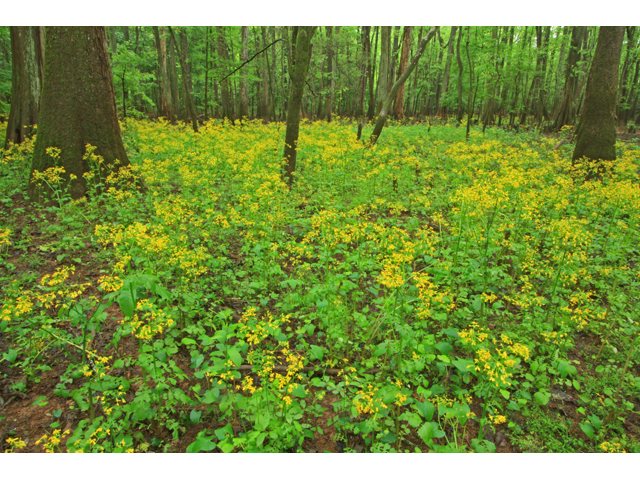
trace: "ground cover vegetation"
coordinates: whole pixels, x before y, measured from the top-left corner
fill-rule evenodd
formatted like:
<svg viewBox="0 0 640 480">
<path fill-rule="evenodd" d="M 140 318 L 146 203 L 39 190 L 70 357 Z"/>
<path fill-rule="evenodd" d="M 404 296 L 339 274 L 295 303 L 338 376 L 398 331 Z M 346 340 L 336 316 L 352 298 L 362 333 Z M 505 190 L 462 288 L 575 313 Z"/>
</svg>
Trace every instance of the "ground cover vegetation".
<svg viewBox="0 0 640 480">
<path fill-rule="evenodd" d="M 638 321 L 638 225 L 639 213 L 637 116 L 639 45 L 635 27 L 203 27 L 0 27 L 0 123 L 7 140 L 0 156 L 0 446 L 4 451 L 89 452 L 427 452 L 636 452 L 640 449 Z"/>
<path fill-rule="evenodd" d="M 552 149 L 558 137 L 547 138 L 536 132 L 472 129 L 467 142 L 464 125 L 391 125 L 375 148 L 356 140 L 356 124 L 339 119 L 301 124 L 296 181 L 291 191 L 281 178 L 283 124 L 248 120 L 241 128 L 210 120 L 195 133 L 185 124 L 128 120 L 121 125 L 131 165 L 106 178 L 100 176 L 100 158 L 89 144 L 84 159 L 94 167 L 86 176 L 90 195 L 72 202 L 55 167 L 31 179 L 51 190 L 54 200 L 45 206 L 25 203 L 33 139 L 11 147 L 2 155 L 0 234 L 2 378 L 2 448 L 6 451 L 120 452 L 125 451 L 436 451 L 639 451 L 640 392 L 638 224 L 640 213 L 637 143 L 617 143 L 618 158 L 607 178 L 583 181 L 588 170 L 572 164 L 570 148 Z M 20 419 L 32 417 L 31 431 Z"/>
</svg>

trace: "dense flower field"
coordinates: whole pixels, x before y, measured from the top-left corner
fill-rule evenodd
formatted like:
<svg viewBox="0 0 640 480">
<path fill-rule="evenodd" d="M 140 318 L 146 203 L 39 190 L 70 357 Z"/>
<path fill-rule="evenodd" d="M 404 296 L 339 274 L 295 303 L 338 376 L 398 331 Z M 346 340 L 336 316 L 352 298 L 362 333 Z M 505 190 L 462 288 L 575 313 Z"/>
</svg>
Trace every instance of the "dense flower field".
<svg viewBox="0 0 640 480">
<path fill-rule="evenodd" d="M 28 394 L 56 363 L 65 365 L 51 393 L 76 413 L 68 429 L 61 420 L 66 412 L 55 410 L 40 443 L 46 451 L 120 452 L 125 451 L 309 451 L 322 443 L 342 451 L 595 451 L 640 451 L 640 355 L 638 348 L 640 306 L 638 145 L 619 143 L 613 174 L 602 181 L 585 181 L 581 166 L 572 171 L 570 145 L 553 151 L 557 138 L 545 138 L 536 132 L 474 131 L 465 143 L 463 127 L 418 125 L 390 126 L 374 149 L 355 140 L 355 126 L 340 121 L 302 124 L 296 182 L 291 192 L 280 178 L 283 124 L 247 122 L 240 128 L 209 122 L 196 134 L 184 126 L 128 120 L 122 131 L 133 167 L 102 179 L 99 158 L 88 145 L 90 198 L 72 203 L 61 186 L 59 169 L 33 178 L 51 188 L 56 204 L 38 208 L 18 202 L 27 185 L 32 142 L 14 147 L 0 158 L 0 288 L 3 398 Z M 26 448 L 15 428 L 2 439 L 6 452 Z"/>
</svg>

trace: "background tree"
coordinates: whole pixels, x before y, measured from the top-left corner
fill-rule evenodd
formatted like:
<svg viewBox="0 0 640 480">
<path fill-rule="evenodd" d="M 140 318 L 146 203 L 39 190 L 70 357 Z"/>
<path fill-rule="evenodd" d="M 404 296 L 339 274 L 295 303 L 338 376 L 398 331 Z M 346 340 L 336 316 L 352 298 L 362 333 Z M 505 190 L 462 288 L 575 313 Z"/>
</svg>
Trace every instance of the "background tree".
<svg viewBox="0 0 640 480">
<path fill-rule="evenodd" d="M 291 78 L 289 95 L 284 150 L 285 166 L 284 179 L 291 188 L 293 181 L 293 175 L 296 168 L 297 146 L 299 134 L 300 112 L 305 83 L 310 63 L 312 46 L 311 41 L 317 27 L 293 27 L 291 43 L 291 63 L 289 68 L 290 80 Z"/>
<path fill-rule="evenodd" d="M 72 173 L 76 178 L 69 182 L 69 192 L 74 200 L 86 195 L 86 182 L 83 175 L 91 169 L 83 157 L 88 143 L 96 147 L 95 153 L 104 157 L 103 174 L 130 165 L 122 140 L 117 116 L 112 76 L 107 49 L 106 27 L 46 27 L 45 44 L 44 79 L 37 139 L 34 148 L 32 171 L 43 171 L 56 165 L 64 167 L 66 181 Z M 47 198 L 45 192 L 40 191 L 35 183 L 29 183 L 28 193 L 33 202 Z M 46 152 L 51 146 L 60 149 L 59 159 L 55 159 Z"/>
<path fill-rule="evenodd" d="M 42 27 L 12 27 L 10 29 L 12 60 L 12 73 L 11 104 L 6 135 L 5 148 L 11 143 L 21 143 L 26 138 L 31 136 L 33 132 L 33 126 L 37 124 L 42 84 L 43 56 L 44 52 L 43 43 Z"/>
<path fill-rule="evenodd" d="M 614 161 L 616 157 L 615 143 L 616 139 L 616 121 L 615 117 L 618 86 L 618 73 L 623 39 L 625 31 L 625 27 L 608 27 L 604 26 L 600 28 L 593 61 L 590 68 L 587 82 L 584 109 L 577 128 L 576 146 L 573 153 L 573 163 L 584 157 L 590 160 L 596 176 L 602 174 L 604 169 L 602 161 Z"/>
</svg>

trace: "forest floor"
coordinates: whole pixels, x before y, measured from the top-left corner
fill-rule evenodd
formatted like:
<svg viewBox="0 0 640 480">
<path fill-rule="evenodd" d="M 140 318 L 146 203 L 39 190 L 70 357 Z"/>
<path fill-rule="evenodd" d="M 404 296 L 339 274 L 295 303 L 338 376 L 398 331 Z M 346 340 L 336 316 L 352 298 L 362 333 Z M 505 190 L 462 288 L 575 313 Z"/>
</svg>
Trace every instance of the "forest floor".
<svg viewBox="0 0 640 480">
<path fill-rule="evenodd" d="M 610 177 L 598 182 L 574 181 L 585 173 L 570 169 L 571 144 L 552 150 L 558 138 L 532 132 L 474 131 L 467 143 L 462 130 L 447 126 L 390 126 L 371 150 L 355 140 L 352 125 L 320 122 L 302 125 L 297 184 L 291 192 L 278 177 L 283 125 L 252 123 L 240 129 L 208 123 L 197 137 L 184 126 L 129 121 L 122 129 L 133 167 L 109 179 L 91 178 L 92 199 L 72 203 L 54 180 L 47 183 L 60 202 L 48 208 L 30 204 L 24 196 L 32 145 L 15 147 L 0 159 L 0 451 L 168 451 L 387 452 L 418 451 L 573 452 L 640 451 L 640 353 L 637 348 L 640 314 L 638 137 L 626 135 L 618 145 L 619 159 Z M 138 177 L 147 185 L 144 193 L 133 186 Z"/>
</svg>

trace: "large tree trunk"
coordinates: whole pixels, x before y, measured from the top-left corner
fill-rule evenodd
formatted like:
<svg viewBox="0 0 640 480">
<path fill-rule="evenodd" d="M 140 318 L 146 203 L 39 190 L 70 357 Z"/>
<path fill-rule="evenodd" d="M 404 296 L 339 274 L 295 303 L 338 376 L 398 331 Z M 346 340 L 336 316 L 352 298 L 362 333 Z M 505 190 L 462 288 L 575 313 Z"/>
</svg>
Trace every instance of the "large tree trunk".
<svg viewBox="0 0 640 480">
<path fill-rule="evenodd" d="M 66 181 L 75 176 L 69 184 L 69 193 L 74 200 L 86 195 L 86 182 L 83 174 L 91 170 L 84 158 L 87 143 L 96 147 L 95 153 L 105 158 L 101 168 L 105 174 L 130 164 L 123 145 L 117 114 L 112 73 L 109 62 L 105 27 L 46 27 L 44 77 L 38 133 L 34 151 L 31 178 L 35 171 L 42 171 L 55 166 L 62 166 L 65 170 L 64 177 Z M 27 190 L 32 201 L 40 201 L 48 198 L 48 193 L 32 181 Z M 47 151 L 51 146 L 60 150 L 59 160 L 55 160 Z"/>
<path fill-rule="evenodd" d="M 589 178 L 596 178 L 606 171 L 602 161 L 614 161 L 616 157 L 615 143 L 616 139 L 616 122 L 615 118 L 618 83 L 618 73 L 625 27 L 603 27 L 600 30 L 592 63 L 588 74 L 584 107 L 577 129 L 576 147 L 573 153 L 573 162 L 576 163 L 584 157 L 588 159 L 593 168 Z"/>
<path fill-rule="evenodd" d="M 293 177 L 296 167 L 297 147 L 301 109 L 304 88 L 311 57 L 311 40 L 317 27 L 293 27 L 291 54 L 291 63 L 289 69 L 291 81 L 288 104 L 284 152 L 285 162 L 284 179 L 290 188 L 293 183 Z"/>
<path fill-rule="evenodd" d="M 240 97 L 240 103 L 239 116 L 241 120 L 245 117 L 249 118 L 248 95 L 248 77 L 245 69 L 241 80 Z M 241 62 L 246 62 L 248 59 L 248 26 L 241 26 L 241 35 L 242 49 L 240 58 Z"/>
<path fill-rule="evenodd" d="M 174 122 L 174 115 L 171 106 L 171 92 L 169 84 L 169 80 L 167 70 L 166 47 L 166 41 L 164 35 L 164 26 L 161 33 L 156 25 L 153 28 L 158 58 L 158 67 L 159 71 L 158 86 L 158 115 L 165 118 L 172 123 Z"/>
<path fill-rule="evenodd" d="M 398 70 L 397 78 L 399 78 L 406 69 L 408 64 L 411 44 L 412 26 L 404 26 L 403 39 L 400 63 Z M 403 120 L 405 115 L 404 112 L 404 107 L 405 85 L 403 84 L 400 88 L 395 99 L 394 110 L 394 114 L 397 120 Z"/>
<path fill-rule="evenodd" d="M 43 43 L 42 27 L 10 27 L 10 32 L 12 56 L 12 78 L 11 105 L 6 134 L 5 148 L 8 148 L 11 142 L 17 144 L 22 142 L 33 134 L 33 126 L 38 123 L 38 117 L 42 84 L 43 58 Z"/>
<path fill-rule="evenodd" d="M 412 59 L 407 68 L 393 86 L 382 107 L 370 138 L 370 143 L 374 145 L 377 141 L 385 124 L 393 101 L 397 93 L 401 87 L 406 81 L 416 67 L 422 55 L 427 44 L 437 32 L 440 27 L 432 27 L 424 38 L 420 42 L 417 49 L 417 52 Z"/>
</svg>

